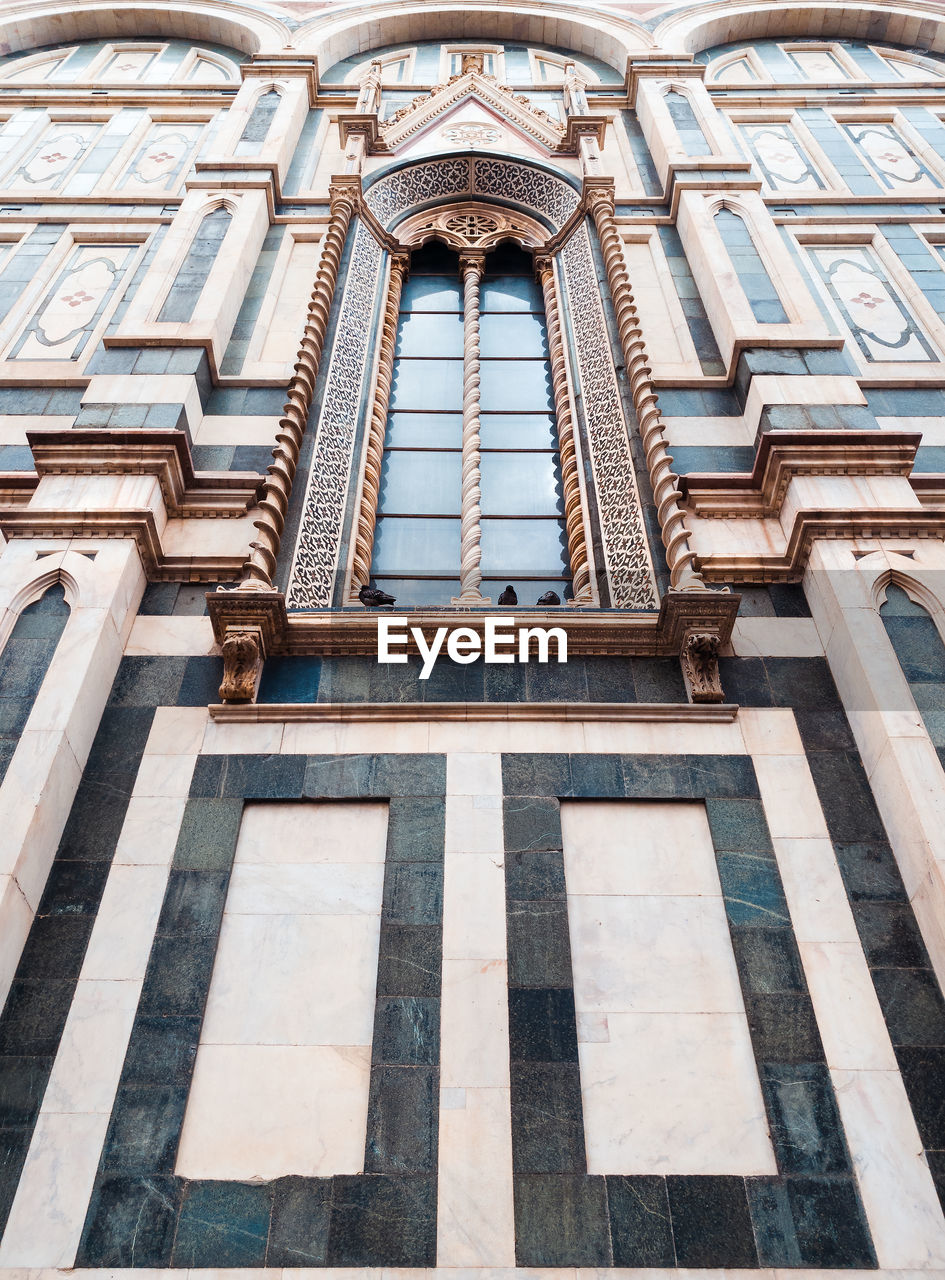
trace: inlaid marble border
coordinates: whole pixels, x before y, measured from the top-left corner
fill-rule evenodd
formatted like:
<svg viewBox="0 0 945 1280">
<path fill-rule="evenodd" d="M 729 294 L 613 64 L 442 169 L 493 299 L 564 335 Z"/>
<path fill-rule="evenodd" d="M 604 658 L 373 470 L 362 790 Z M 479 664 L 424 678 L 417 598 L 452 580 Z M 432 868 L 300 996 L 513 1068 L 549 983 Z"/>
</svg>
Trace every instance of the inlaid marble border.
<svg viewBox="0 0 945 1280">
<path fill-rule="evenodd" d="M 76 1263 L 81 1267 L 431 1266 L 435 1265 L 437 1136 L 439 1088 L 439 959 L 441 951 L 445 760 L 442 755 L 207 755 L 198 756 Z M 390 808 L 364 1174 L 325 1178 L 285 1177 L 266 1182 L 187 1180 L 173 1174 L 234 855 L 245 801 L 389 799 Z"/>
<path fill-rule="evenodd" d="M 873 1268 L 876 1261 L 751 759 L 740 756 L 590 754 L 504 755 L 503 770 L 509 960 L 509 1028 L 517 1264 L 528 1267 L 790 1267 Z M 706 807 L 755 1058 L 779 1173 L 778 1177 L 587 1175 L 560 816 L 561 799 L 701 800 Z M 529 959 L 537 954 L 555 981 L 540 989 L 528 985 Z"/>
</svg>

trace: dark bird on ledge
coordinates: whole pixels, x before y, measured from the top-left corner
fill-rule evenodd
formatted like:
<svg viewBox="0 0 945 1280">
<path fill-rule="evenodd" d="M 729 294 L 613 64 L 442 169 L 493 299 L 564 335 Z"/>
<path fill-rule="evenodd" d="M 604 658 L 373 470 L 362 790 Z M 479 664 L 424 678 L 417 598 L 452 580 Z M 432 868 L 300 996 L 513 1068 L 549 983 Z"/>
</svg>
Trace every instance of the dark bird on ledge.
<svg viewBox="0 0 945 1280">
<path fill-rule="evenodd" d="M 518 601 L 517 595 L 512 585 L 510 583 L 498 597 L 498 604 L 502 606 L 512 606 L 517 605 Z"/>
<path fill-rule="evenodd" d="M 537 606 L 557 606 L 561 604 L 561 600 L 557 593 L 550 589 L 540 597 L 537 602 Z"/>
<path fill-rule="evenodd" d="M 360 588 L 358 595 L 359 600 L 367 607 L 373 607 L 392 606 L 395 602 L 396 598 L 379 589 L 365 585 Z"/>
</svg>

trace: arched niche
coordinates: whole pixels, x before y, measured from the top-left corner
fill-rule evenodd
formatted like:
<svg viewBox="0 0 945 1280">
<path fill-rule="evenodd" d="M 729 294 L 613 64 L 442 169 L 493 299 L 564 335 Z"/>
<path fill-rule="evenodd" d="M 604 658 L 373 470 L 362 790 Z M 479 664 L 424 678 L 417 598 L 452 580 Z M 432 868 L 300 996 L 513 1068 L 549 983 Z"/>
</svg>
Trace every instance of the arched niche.
<svg viewBox="0 0 945 1280">
<path fill-rule="evenodd" d="M 464 41 L 477 40 L 536 44 L 596 57 L 624 76 L 628 56 L 656 47 L 652 36 L 642 25 L 600 12 L 588 15 L 572 4 L 558 5 L 525 2 L 512 6 L 454 2 L 441 4 L 382 5 L 331 18 L 319 18 L 305 24 L 296 32 L 292 42 L 300 51 L 317 53 L 321 67 L 328 67 L 364 50 L 438 39 Z"/>
<path fill-rule="evenodd" d="M 803 40 L 858 39 L 936 52 L 945 52 L 945 14 L 940 15 L 901 4 L 852 4 L 841 6 L 828 2 L 774 6 L 736 0 L 715 0 L 714 3 L 687 6 L 671 14 L 657 26 L 653 36 L 660 48 L 695 54 L 712 47 L 758 38 Z"/>
<path fill-rule="evenodd" d="M 88 0 L 84 3 L 68 4 L 61 0 L 45 3 L 25 3 L 10 5 L 0 16 L 0 55 L 91 39 L 147 40 L 153 38 L 191 39 L 195 42 L 226 46 L 245 54 L 282 50 L 291 37 L 287 27 L 275 17 L 255 8 L 216 0 L 182 1 L 159 5 L 113 4 L 105 0 Z"/>
</svg>

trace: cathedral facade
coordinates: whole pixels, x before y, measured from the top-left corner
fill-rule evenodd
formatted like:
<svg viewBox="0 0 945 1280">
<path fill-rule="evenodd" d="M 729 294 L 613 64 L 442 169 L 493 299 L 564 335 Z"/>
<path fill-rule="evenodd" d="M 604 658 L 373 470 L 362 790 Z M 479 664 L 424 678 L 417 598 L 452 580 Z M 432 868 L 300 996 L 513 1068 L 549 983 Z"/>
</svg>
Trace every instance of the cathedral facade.
<svg viewBox="0 0 945 1280">
<path fill-rule="evenodd" d="M 187 1271 L 444 1280 L 605 1280 L 615 1272 L 945 1276 L 945 161 L 945 6 L 936 2 L 458 0 L 2 0 L 0 36 L 0 1280 L 49 1280 L 59 1272 L 183 1280 Z"/>
</svg>

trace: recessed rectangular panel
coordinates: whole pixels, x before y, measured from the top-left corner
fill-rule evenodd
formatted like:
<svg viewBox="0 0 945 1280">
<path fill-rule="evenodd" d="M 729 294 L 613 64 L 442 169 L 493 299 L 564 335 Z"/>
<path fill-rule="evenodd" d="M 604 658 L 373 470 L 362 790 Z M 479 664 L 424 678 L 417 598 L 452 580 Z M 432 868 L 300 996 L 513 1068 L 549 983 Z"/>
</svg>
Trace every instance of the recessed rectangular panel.
<svg viewBox="0 0 945 1280">
<path fill-rule="evenodd" d="M 316 1176 L 358 1172 L 363 1168 L 387 826 L 387 804 L 321 801 L 250 805 L 244 810 L 175 1171 L 188 1178 L 245 1180 L 294 1174 Z"/>
<path fill-rule="evenodd" d="M 561 810 L 588 1173 L 599 1174 L 755 1175 L 777 1173 L 704 805 L 690 802 L 592 801 L 563 803 Z"/>
</svg>

